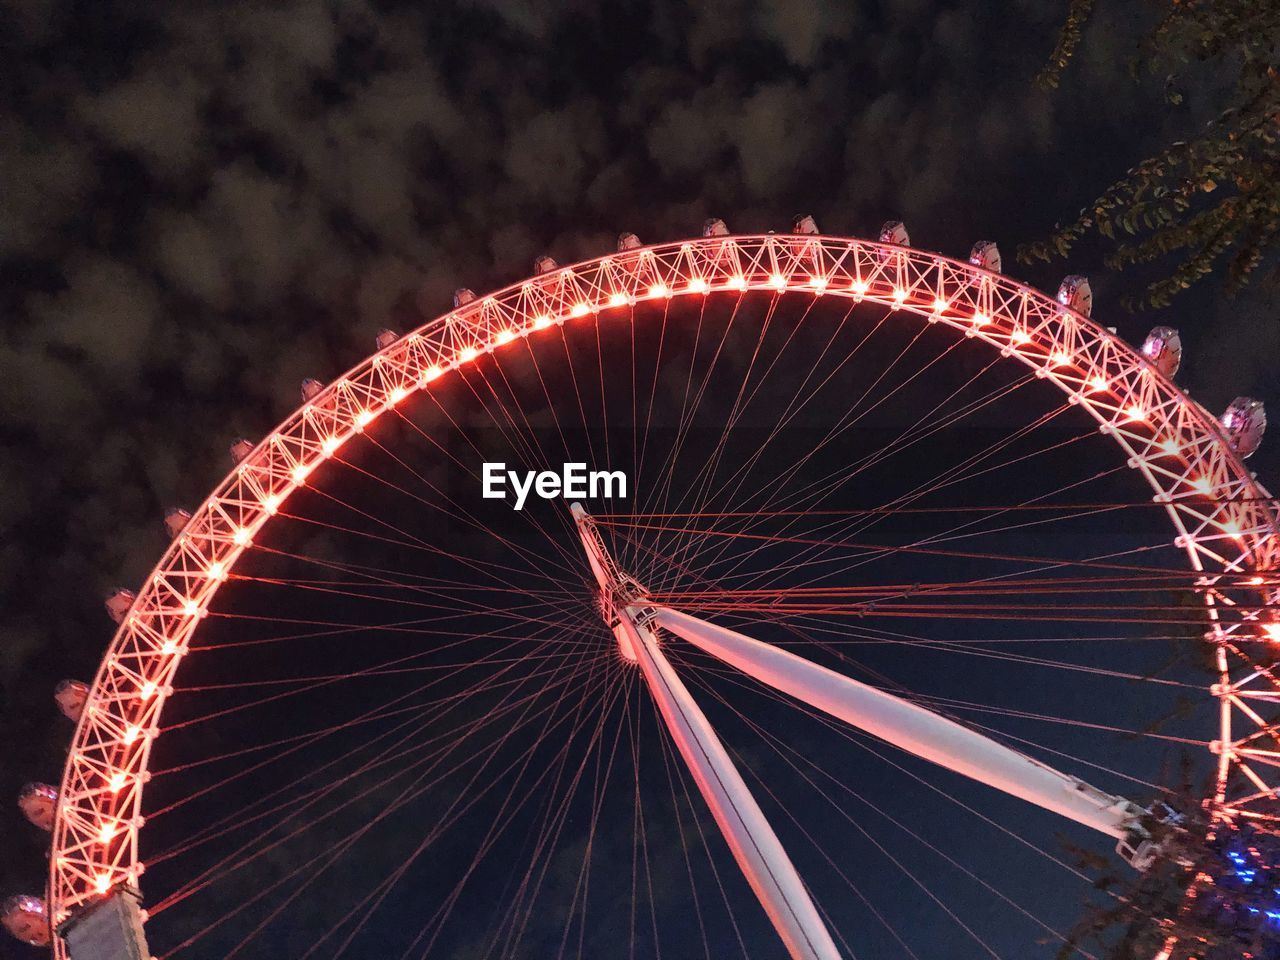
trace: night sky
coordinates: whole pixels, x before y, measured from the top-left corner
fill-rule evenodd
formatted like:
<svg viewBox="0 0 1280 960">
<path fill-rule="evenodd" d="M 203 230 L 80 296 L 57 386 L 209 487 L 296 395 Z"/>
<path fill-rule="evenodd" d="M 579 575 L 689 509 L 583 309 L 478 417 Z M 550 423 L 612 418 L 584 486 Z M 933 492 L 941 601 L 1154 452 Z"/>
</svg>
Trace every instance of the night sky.
<svg viewBox="0 0 1280 960">
<path fill-rule="evenodd" d="M 1128 66 L 1154 10 L 1143 3 L 1102 4 L 1059 91 L 1043 93 L 1031 81 L 1051 47 L 1065 5 L 1054 0 L 991 4 L 765 2 L 539 3 L 518 0 L 460 3 L 75 3 L 29 0 L 1 5 L 0 190 L 0 445 L 0 678 L 7 759 L 0 766 L 0 800 L 31 779 L 57 783 L 71 728 L 51 703 L 58 678 L 91 676 L 111 632 L 101 597 L 117 584 L 135 588 L 164 547 L 163 509 L 198 504 L 229 465 L 226 448 L 238 435 L 257 439 L 295 407 L 302 377 L 329 378 L 369 353 L 379 328 L 411 329 L 447 309 L 453 288 L 495 289 L 524 276 L 542 252 L 564 264 L 608 252 L 622 229 L 652 242 L 694 235 L 705 216 L 721 216 L 738 233 L 788 228 L 794 213 L 812 213 L 826 233 L 869 237 L 890 217 L 906 221 L 915 246 L 962 257 L 979 237 L 999 241 L 1008 273 L 1052 292 L 1065 272 L 1091 275 L 1097 319 L 1137 343 L 1156 322 L 1181 328 L 1188 355 L 1179 381 L 1215 413 L 1239 393 L 1280 401 L 1274 290 L 1228 296 L 1211 279 L 1159 315 L 1124 313 L 1119 300 L 1142 290 L 1143 276 L 1105 272 L 1102 247 L 1085 244 L 1067 262 L 1030 267 L 1014 262 L 1017 244 L 1042 238 L 1152 148 L 1188 133 L 1213 113 L 1217 76 L 1192 72 L 1182 107 L 1163 102 L 1163 77 L 1134 76 Z M 9 808 L 0 893 L 41 889 L 46 838 Z M 1252 461 L 1263 483 L 1277 484 L 1278 443 Z M 27 955 L 5 940 L 0 956 Z"/>
</svg>

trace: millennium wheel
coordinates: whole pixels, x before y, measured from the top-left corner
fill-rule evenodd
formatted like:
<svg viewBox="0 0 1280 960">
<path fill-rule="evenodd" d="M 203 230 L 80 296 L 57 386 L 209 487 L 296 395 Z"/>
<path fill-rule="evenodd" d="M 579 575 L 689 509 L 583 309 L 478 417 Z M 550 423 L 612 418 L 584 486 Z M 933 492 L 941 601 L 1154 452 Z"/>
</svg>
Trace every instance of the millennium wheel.
<svg viewBox="0 0 1280 960">
<path fill-rule="evenodd" d="M 143 586 L 107 599 L 118 626 L 92 683 L 63 685 L 58 699 L 77 724 L 61 787 L 29 789 L 24 807 L 53 830 L 48 897 L 10 902 L 5 922 L 61 956 L 520 957 L 1053 956 L 1089 883 L 1058 837 L 1141 870 L 1172 860 L 1188 827 L 1269 834 L 1276 819 L 1276 509 L 1242 462 L 1261 438 L 1262 408 L 1242 397 L 1219 421 L 1176 388 L 1177 334 L 1162 327 L 1137 351 L 1091 319 L 1088 282 L 1069 277 L 1055 299 L 1002 277 L 995 245 L 979 243 L 968 263 L 912 249 L 900 223 L 873 242 L 824 236 L 804 217 L 789 236 L 731 236 L 714 220 L 698 239 L 646 247 L 627 233 L 615 254 L 565 268 L 543 257 L 534 276 L 485 297 L 460 289 L 452 311 L 403 336 L 384 330 L 373 355 L 330 383 L 306 382 L 300 409 L 259 441 L 237 441 L 234 468 L 200 507 L 167 516 L 172 542 Z M 1169 772 L 1182 762 L 1199 802 L 1189 808 Z M 1248 873 L 1251 854 L 1231 850 L 1223 870 Z M 1189 898 L 1220 879 L 1198 863 Z"/>
</svg>

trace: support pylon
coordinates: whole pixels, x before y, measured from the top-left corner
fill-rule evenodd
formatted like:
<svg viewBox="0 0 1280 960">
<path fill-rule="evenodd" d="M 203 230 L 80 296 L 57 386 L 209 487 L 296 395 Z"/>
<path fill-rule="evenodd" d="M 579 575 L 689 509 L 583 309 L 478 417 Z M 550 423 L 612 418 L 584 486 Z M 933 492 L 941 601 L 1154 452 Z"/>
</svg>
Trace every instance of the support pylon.
<svg viewBox="0 0 1280 960">
<path fill-rule="evenodd" d="M 711 725 L 669 663 L 649 623 L 651 608 L 629 601 L 638 600 L 636 581 L 618 572 L 589 516 L 576 503 L 572 509 L 589 561 L 601 589 L 601 608 L 619 643 L 624 658 L 636 661 L 668 730 L 743 873 L 794 960 L 840 960 L 839 952 L 811 897 L 781 843 Z"/>
</svg>

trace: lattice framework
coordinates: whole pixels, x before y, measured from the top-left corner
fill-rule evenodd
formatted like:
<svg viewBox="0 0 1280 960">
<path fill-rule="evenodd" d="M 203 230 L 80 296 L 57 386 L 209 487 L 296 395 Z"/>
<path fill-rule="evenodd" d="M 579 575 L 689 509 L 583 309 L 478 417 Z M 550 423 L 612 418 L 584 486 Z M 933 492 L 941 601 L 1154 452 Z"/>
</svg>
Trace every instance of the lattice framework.
<svg viewBox="0 0 1280 960">
<path fill-rule="evenodd" d="M 1280 677 L 1266 631 L 1266 598 L 1274 596 L 1280 523 L 1274 503 L 1229 446 L 1216 420 L 1117 336 L 1044 294 L 1002 276 L 936 254 L 848 238 L 768 235 L 705 238 L 632 250 L 543 274 L 471 302 L 405 335 L 343 375 L 281 423 L 224 478 L 160 559 L 109 645 L 94 682 L 65 767 L 53 840 L 49 886 L 50 915 L 57 925 L 76 907 L 122 883 L 136 885 L 143 868 L 137 853 L 149 756 L 175 673 L 212 598 L 260 529 L 310 473 L 389 408 L 474 358 L 578 317 L 626 310 L 638 302 L 671 297 L 757 291 L 849 298 L 921 315 L 989 344 L 1063 390 L 1116 441 L 1164 506 L 1205 598 L 1209 641 L 1215 644 L 1219 679 L 1209 692 L 1220 701 L 1215 816 L 1279 820 L 1280 742 L 1276 738 Z M 64 958 L 65 946 L 55 937 L 55 953 Z"/>
</svg>

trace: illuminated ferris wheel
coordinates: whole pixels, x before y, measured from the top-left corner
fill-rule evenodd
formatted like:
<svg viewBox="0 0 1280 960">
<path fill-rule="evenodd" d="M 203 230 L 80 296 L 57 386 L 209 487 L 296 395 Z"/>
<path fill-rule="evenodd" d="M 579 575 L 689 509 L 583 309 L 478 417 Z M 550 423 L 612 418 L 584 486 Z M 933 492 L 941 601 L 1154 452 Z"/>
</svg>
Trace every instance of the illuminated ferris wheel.
<svg viewBox="0 0 1280 960">
<path fill-rule="evenodd" d="M 260 441 L 233 445 L 234 468 L 199 508 L 165 516 L 172 542 L 140 589 L 107 598 L 118 627 L 93 682 L 60 685 L 57 703 L 77 723 L 61 786 L 30 785 L 21 806 L 52 837 L 47 897 L 9 900 L 3 920 L 13 933 L 62 957 L 793 956 L 937 956 L 936 939 L 966 944 L 959 956 L 1051 956 L 1065 941 L 1064 912 L 1088 881 L 1056 844 L 1057 830 L 1140 871 L 1175 862 L 1188 832 L 1270 831 L 1277 820 L 1277 508 L 1244 464 L 1266 427 L 1261 404 L 1241 397 L 1218 420 L 1172 383 L 1182 351 L 1176 330 L 1158 326 L 1138 351 L 1092 320 L 1088 281 L 1069 276 L 1054 299 L 1004 277 L 995 244 L 979 243 L 966 263 L 911 248 L 902 223 L 887 223 L 877 242 L 821 235 L 806 216 L 786 235 L 733 236 L 714 219 L 697 239 L 649 246 L 624 233 L 614 254 L 565 268 L 541 257 L 534 276 L 484 297 L 458 290 L 452 311 L 405 335 L 382 331 L 374 354 L 331 383 L 304 382 L 301 407 Z M 1203 802 L 1189 809 L 1166 772 L 1183 754 Z M 571 464 L 617 485 L 584 484 L 575 503 Z M 1216 878 L 1186 863 L 1191 900 Z M 1223 862 L 1245 876 L 1253 855 L 1232 850 Z"/>
</svg>

